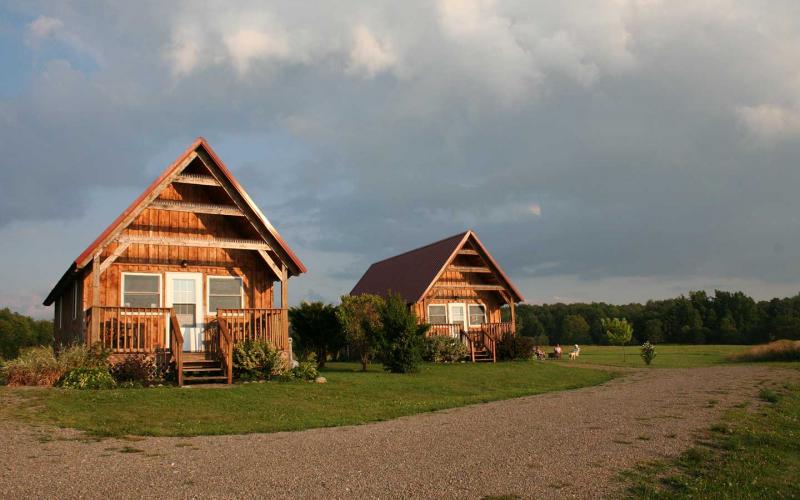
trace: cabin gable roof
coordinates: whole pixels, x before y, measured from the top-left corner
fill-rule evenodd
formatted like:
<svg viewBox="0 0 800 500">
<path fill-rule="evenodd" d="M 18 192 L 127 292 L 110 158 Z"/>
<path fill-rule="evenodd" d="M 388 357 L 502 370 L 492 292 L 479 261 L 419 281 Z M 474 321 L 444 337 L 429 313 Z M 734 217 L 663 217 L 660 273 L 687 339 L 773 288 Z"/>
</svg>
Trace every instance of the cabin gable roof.
<svg viewBox="0 0 800 500">
<path fill-rule="evenodd" d="M 453 236 L 372 264 L 351 291 L 349 295 L 357 295 L 367 293 L 385 296 L 392 292 L 398 294 L 409 303 L 415 303 L 424 299 L 450 263 L 454 260 L 458 253 L 469 242 L 480 254 L 491 268 L 495 275 L 517 303 L 525 300 L 473 231 L 469 230 Z"/>
<path fill-rule="evenodd" d="M 230 171 L 216 154 L 204 138 L 198 138 L 172 163 L 117 217 L 74 261 L 44 301 L 44 305 L 49 305 L 54 301 L 61 291 L 81 270 L 91 263 L 95 255 L 120 238 L 123 231 L 148 207 L 157 208 L 153 203 L 160 194 L 188 167 L 194 162 L 199 161 L 226 192 L 232 202 L 250 222 L 253 228 L 286 267 L 287 276 L 296 275 L 306 272 L 306 268 L 238 182 Z M 269 262 L 270 258 L 264 254 L 264 259 Z"/>
</svg>

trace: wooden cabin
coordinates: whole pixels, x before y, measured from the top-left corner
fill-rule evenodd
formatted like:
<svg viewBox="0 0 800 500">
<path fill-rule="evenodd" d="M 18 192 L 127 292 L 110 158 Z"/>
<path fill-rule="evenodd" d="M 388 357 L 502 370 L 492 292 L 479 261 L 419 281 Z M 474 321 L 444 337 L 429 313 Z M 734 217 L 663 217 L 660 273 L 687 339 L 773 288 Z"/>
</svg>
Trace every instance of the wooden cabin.
<svg viewBox="0 0 800 500">
<path fill-rule="evenodd" d="M 44 301 L 44 306 L 54 304 L 54 335 L 56 344 L 99 343 L 115 356 L 153 355 L 164 362 L 175 364 L 179 385 L 186 381 L 232 381 L 232 345 L 247 339 L 267 340 L 286 354 L 290 350 L 287 313 L 288 279 L 307 270 L 205 140 L 200 137 L 75 259 Z M 276 293 L 274 283 L 281 284 Z"/>
<path fill-rule="evenodd" d="M 416 314 L 420 321 L 432 325 L 427 335 L 446 335 L 461 339 L 468 345 L 472 361 L 496 361 L 496 343 L 503 335 L 515 333 L 515 304 L 525 300 L 472 230 L 468 231 L 372 264 L 352 290 L 351 296 L 367 293 L 385 296 L 394 293 L 403 297 Z M 511 322 L 502 322 L 500 309 L 504 304 L 510 307 Z"/>
</svg>

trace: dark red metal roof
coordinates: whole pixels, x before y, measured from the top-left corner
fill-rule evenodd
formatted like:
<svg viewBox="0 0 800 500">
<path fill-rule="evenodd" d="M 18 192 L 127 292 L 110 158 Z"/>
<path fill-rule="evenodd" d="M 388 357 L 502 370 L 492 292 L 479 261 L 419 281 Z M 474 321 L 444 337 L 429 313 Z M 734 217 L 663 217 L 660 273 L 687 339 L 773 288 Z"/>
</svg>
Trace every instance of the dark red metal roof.
<svg viewBox="0 0 800 500">
<path fill-rule="evenodd" d="M 409 303 L 415 303 L 422 299 L 430 287 L 453 256 L 464 244 L 468 239 L 472 237 L 518 302 L 525 300 L 478 239 L 473 231 L 464 232 L 430 244 L 372 264 L 349 294 L 356 295 L 367 293 L 386 296 L 390 293 L 397 293 Z"/>
<path fill-rule="evenodd" d="M 385 296 L 391 293 L 399 294 L 409 303 L 416 303 L 425 291 L 433 281 L 452 254 L 457 250 L 467 233 L 465 232 L 372 264 L 352 290 L 350 295 L 357 295 L 367 293 Z"/>
<path fill-rule="evenodd" d="M 50 305 L 55 299 L 59 291 L 75 276 L 77 271 L 86 265 L 95 252 L 130 213 L 134 211 L 142 202 L 164 179 L 173 174 L 176 169 L 194 152 L 200 148 L 205 150 L 222 173 L 243 198 L 248 206 L 256 215 L 267 230 L 275 239 L 297 269 L 297 275 L 306 272 L 306 268 L 255 204 L 233 175 L 203 137 L 199 137 L 172 163 L 88 246 L 74 261 L 44 301 L 44 305 Z"/>
</svg>

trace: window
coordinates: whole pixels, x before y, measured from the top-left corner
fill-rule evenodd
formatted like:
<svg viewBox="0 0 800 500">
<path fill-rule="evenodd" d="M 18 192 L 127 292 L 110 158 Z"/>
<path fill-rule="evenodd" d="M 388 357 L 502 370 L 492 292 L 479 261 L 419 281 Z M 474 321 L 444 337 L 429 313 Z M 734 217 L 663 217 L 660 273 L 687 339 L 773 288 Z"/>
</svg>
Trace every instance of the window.
<svg viewBox="0 0 800 500">
<path fill-rule="evenodd" d="M 122 302 L 124 307 L 153 308 L 161 307 L 161 275 L 157 274 L 143 274 L 123 273 L 123 295 Z"/>
<path fill-rule="evenodd" d="M 242 279 L 237 277 L 208 277 L 208 310 L 209 314 L 216 314 L 217 309 L 239 309 L 243 307 L 242 287 Z"/>
<path fill-rule="evenodd" d="M 78 312 L 78 306 L 79 302 L 78 293 L 78 283 L 77 278 L 74 282 L 73 291 L 73 313 L 72 318 L 73 320 L 77 318 Z"/>
<path fill-rule="evenodd" d="M 438 305 L 430 304 L 428 307 L 428 324 L 447 324 L 446 306 L 442 304 L 443 305 Z"/>
<path fill-rule="evenodd" d="M 469 304 L 469 325 L 480 325 L 486 323 L 486 317 L 485 306 L 478 304 Z"/>
</svg>

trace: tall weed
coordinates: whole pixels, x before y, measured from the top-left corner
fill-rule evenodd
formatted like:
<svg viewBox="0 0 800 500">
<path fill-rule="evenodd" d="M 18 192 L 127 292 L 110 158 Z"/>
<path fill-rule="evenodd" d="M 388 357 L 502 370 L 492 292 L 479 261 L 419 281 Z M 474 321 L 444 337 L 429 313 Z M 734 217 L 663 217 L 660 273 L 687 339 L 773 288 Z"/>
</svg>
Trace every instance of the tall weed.
<svg viewBox="0 0 800 500">
<path fill-rule="evenodd" d="M 730 355 L 728 359 L 732 361 L 745 362 L 785 361 L 800 361 L 800 341 L 786 340 L 779 340 L 767 344 L 759 345 L 753 347 L 743 352 Z"/>
</svg>

